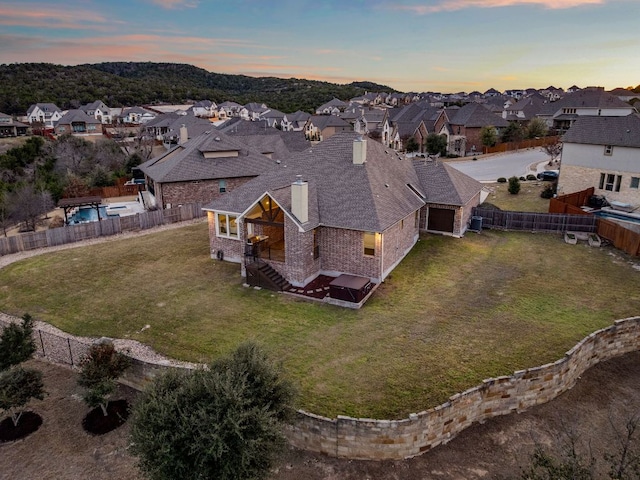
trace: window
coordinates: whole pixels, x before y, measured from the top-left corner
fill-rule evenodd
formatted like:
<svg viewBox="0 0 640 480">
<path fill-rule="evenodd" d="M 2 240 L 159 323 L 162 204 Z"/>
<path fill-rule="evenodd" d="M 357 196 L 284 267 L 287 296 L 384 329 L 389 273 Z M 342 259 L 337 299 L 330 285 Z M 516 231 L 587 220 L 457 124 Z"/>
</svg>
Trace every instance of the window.
<svg viewBox="0 0 640 480">
<path fill-rule="evenodd" d="M 603 189 L 608 191 L 612 191 L 619 192 L 621 183 L 622 175 L 609 174 L 601 173 L 599 185 L 599 189 Z"/>
<path fill-rule="evenodd" d="M 227 189 L 226 180 L 222 179 L 218 181 L 219 193 L 226 193 L 227 191 Z"/>
<path fill-rule="evenodd" d="M 237 218 L 236 216 L 226 214 L 218 213 L 217 216 L 217 220 L 216 224 L 217 228 L 217 235 L 220 237 L 225 237 L 230 238 L 239 239 L 238 231 Z"/>
<path fill-rule="evenodd" d="M 636 189 L 640 188 L 640 177 L 631 177 L 630 188 L 635 189 Z"/>
<path fill-rule="evenodd" d="M 375 255 L 375 233 L 369 232 L 364 232 L 363 236 L 364 244 L 364 255 L 373 256 Z"/>
<path fill-rule="evenodd" d="M 608 156 L 612 155 L 613 150 L 613 146 L 611 145 L 605 145 L 604 150 L 604 155 L 608 155 Z"/>
</svg>

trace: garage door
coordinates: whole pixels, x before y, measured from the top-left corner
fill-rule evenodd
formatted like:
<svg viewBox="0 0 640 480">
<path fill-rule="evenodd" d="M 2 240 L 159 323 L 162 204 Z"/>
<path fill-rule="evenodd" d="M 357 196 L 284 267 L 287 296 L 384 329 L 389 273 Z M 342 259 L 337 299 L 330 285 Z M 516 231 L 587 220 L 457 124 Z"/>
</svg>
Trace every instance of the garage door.
<svg viewBox="0 0 640 480">
<path fill-rule="evenodd" d="M 428 213 L 429 212 L 427 229 L 433 231 L 438 231 L 442 232 L 453 233 L 454 229 L 454 224 L 455 210 L 429 207 Z"/>
</svg>

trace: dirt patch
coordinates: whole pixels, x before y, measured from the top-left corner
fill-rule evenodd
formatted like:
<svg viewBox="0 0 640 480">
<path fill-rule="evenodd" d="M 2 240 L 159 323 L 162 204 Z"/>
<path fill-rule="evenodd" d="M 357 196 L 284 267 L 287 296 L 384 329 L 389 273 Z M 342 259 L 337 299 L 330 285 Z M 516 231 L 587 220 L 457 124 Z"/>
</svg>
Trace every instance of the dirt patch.
<svg viewBox="0 0 640 480">
<path fill-rule="evenodd" d="M 292 449 L 287 449 L 272 476 L 272 480 L 402 479 L 406 480 L 429 479 L 495 479 L 518 478 L 537 442 L 558 450 L 568 431 L 577 435 L 579 447 L 586 450 L 588 446 L 604 472 L 603 454 L 615 439 L 611 424 L 618 426 L 632 414 L 640 412 L 640 351 L 598 365 L 586 372 L 575 387 L 550 403 L 536 407 L 525 413 L 499 417 L 485 423 L 472 426 L 450 442 L 416 458 L 400 461 L 356 461 L 333 458 Z M 47 397 L 42 401 L 34 401 L 28 408 L 43 417 L 43 424 L 36 432 L 21 440 L 0 445 L 0 480 L 43 479 L 142 479 L 134 458 L 129 453 L 129 423 L 104 435 L 96 436 L 85 433 L 81 423 L 89 410 L 81 400 L 76 374 L 66 368 L 33 359 L 29 365 L 43 371 Z M 137 392 L 122 386 L 117 397 L 133 402 Z"/>
</svg>

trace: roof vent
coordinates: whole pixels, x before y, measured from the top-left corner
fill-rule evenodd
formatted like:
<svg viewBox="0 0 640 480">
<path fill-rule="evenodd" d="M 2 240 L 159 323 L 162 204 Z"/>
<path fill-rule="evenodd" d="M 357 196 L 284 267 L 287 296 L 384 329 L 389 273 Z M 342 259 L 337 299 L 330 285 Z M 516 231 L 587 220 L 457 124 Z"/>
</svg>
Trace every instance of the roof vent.
<svg viewBox="0 0 640 480">
<path fill-rule="evenodd" d="M 217 142 L 221 141 L 220 137 L 216 137 L 213 139 Z"/>
</svg>

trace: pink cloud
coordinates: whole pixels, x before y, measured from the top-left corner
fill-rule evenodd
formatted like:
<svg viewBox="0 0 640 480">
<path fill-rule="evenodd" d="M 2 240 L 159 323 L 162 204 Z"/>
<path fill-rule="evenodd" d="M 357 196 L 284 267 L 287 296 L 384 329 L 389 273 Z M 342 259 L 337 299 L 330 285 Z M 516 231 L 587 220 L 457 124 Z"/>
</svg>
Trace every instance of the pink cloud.
<svg viewBox="0 0 640 480">
<path fill-rule="evenodd" d="M 442 0 L 439 4 L 433 5 L 396 5 L 389 7 L 393 10 L 409 11 L 415 14 L 423 15 L 447 11 L 455 11 L 470 8 L 494 8 L 524 5 L 535 5 L 550 9 L 564 9 L 577 7 L 587 5 L 599 5 L 604 4 L 606 0 Z"/>
<path fill-rule="evenodd" d="M 162 8 L 169 9 L 194 8 L 198 6 L 200 0 L 146 0 L 149 2 Z"/>
<path fill-rule="evenodd" d="M 12 4 L 0 5 L 0 25 L 11 26 L 41 27 L 52 28 L 77 29 L 96 29 L 96 24 L 106 24 L 109 20 L 102 15 L 93 11 L 78 9 L 67 11 L 52 7 L 46 4 L 34 5 Z"/>
</svg>

